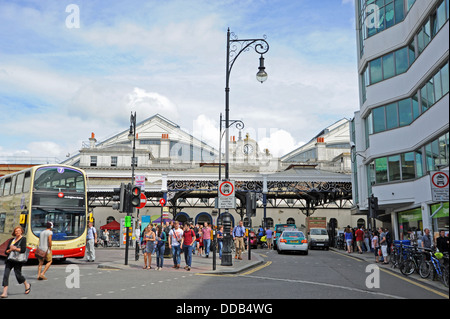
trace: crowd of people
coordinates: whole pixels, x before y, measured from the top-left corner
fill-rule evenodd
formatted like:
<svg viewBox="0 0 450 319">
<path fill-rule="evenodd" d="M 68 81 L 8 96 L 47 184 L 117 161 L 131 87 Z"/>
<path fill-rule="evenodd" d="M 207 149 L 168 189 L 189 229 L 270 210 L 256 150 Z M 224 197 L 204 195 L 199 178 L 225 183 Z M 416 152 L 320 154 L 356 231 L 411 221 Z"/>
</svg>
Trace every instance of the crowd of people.
<svg viewBox="0 0 450 319">
<path fill-rule="evenodd" d="M 378 227 L 376 230 L 370 231 L 364 227 L 354 228 L 347 226 L 344 231 L 345 248 L 349 254 L 354 252 L 361 254 L 365 252 L 371 252 L 375 254 L 375 263 L 389 263 L 389 256 L 391 253 L 391 247 L 393 243 L 393 238 L 388 228 Z M 411 231 L 408 232 L 411 245 L 416 245 L 421 248 L 431 249 L 432 247 L 436 247 L 441 252 L 449 252 L 449 237 L 445 235 L 445 231 L 441 230 L 438 237 L 434 240 L 428 228 L 425 228 L 423 232 Z"/>
</svg>

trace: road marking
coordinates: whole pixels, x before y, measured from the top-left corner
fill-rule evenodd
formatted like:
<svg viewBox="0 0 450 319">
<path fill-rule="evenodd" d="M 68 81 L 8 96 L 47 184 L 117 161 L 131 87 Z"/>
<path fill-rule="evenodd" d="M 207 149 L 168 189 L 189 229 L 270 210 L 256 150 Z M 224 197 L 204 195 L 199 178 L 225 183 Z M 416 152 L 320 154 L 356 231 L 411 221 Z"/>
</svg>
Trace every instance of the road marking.
<svg viewBox="0 0 450 319">
<path fill-rule="evenodd" d="M 412 284 L 431 292 L 443 297 L 449 299 L 449 295 L 438 291 L 431 288 L 423 285 L 407 278 L 394 273 L 392 271 L 384 269 L 380 267 L 380 270 L 395 277 L 399 278 Z"/>
<path fill-rule="evenodd" d="M 403 297 L 398 296 L 377 292 L 371 291 L 355 288 L 337 285 L 325 283 L 315 282 L 300 280 L 287 279 L 279 278 L 275 278 L 256 276 L 245 276 L 249 278 L 260 279 L 261 279 L 277 281 L 281 281 L 293 283 L 297 283 L 315 285 L 328 287 L 340 289 L 349 290 L 354 292 L 358 292 L 370 294 L 378 295 L 390 298 L 399 299 L 406 299 Z"/>
<path fill-rule="evenodd" d="M 240 276 L 245 276 L 251 274 L 264 268 L 270 265 L 271 263 L 272 265 L 272 261 L 269 261 L 264 264 L 255 268 L 250 270 L 250 271 L 240 274 Z"/>
<path fill-rule="evenodd" d="M 393 276 L 403 280 L 409 283 L 419 287 L 436 294 L 445 298 L 449 299 L 449 295 L 438 291 L 434 289 L 421 284 L 414 281 L 404 276 L 401 276 L 397 274 L 390 270 L 385 269 L 381 267 L 378 268 L 385 273 L 389 274 Z M 332 250 L 333 253 L 350 258 L 357 261 L 362 262 L 363 260 L 337 252 L 333 251 Z"/>
</svg>

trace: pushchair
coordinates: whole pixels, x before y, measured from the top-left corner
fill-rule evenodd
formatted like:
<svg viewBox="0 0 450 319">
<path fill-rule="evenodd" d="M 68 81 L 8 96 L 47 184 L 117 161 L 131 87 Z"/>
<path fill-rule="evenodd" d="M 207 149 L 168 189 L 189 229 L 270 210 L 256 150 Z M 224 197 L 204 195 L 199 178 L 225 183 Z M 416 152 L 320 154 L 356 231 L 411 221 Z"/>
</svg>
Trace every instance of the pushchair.
<svg viewBox="0 0 450 319">
<path fill-rule="evenodd" d="M 268 248 L 267 242 L 267 238 L 265 234 L 264 236 L 259 237 L 259 239 L 258 246 L 259 244 L 261 248 Z"/>
</svg>

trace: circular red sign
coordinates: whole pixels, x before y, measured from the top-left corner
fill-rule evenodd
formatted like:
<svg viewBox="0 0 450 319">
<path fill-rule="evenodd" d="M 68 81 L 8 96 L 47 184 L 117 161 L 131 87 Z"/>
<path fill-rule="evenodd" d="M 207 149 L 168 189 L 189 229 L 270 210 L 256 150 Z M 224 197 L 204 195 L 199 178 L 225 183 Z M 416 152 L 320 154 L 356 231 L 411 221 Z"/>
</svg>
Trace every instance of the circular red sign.
<svg viewBox="0 0 450 319">
<path fill-rule="evenodd" d="M 161 198 L 159 202 L 160 202 L 161 206 L 164 206 L 166 202 L 164 198 Z"/>
<path fill-rule="evenodd" d="M 58 195 L 59 198 L 63 198 L 64 197 L 64 193 L 63 192 L 59 192 Z"/>
<path fill-rule="evenodd" d="M 440 188 L 444 188 L 448 186 L 449 184 L 449 176 L 446 174 L 442 172 L 436 172 L 432 177 L 431 179 L 434 186 Z"/>
<path fill-rule="evenodd" d="M 224 196 L 230 196 L 234 191 L 234 187 L 232 183 L 228 181 L 226 181 L 221 184 L 220 185 L 219 189 L 220 193 Z M 222 190 L 226 188 L 228 188 L 229 189 L 225 192 Z"/>
<path fill-rule="evenodd" d="M 135 208 L 140 209 L 144 208 L 147 202 L 147 199 L 145 194 L 143 193 L 141 193 L 140 196 L 140 205 Z"/>
</svg>

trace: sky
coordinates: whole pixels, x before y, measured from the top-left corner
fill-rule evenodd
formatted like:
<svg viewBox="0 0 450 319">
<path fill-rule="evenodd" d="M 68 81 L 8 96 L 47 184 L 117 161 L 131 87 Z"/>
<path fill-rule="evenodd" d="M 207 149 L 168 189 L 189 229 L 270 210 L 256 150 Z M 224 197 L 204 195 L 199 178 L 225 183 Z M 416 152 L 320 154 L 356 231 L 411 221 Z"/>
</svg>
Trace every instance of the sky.
<svg viewBox="0 0 450 319">
<path fill-rule="evenodd" d="M 261 149 L 268 148 L 273 155 L 281 156 L 306 143 L 323 129 L 343 118 L 351 118 L 358 107 L 358 85 L 354 5 L 352 0 L 132 0 L 125 1 L 87 0 L 33 0 L 12 1 L 0 0 L 0 159 L 11 156 L 48 157 L 61 161 L 77 153 L 93 131 L 99 142 L 130 127 L 130 112 L 136 112 L 138 123 L 157 113 L 176 123 L 184 130 L 218 149 L 219 117 L 225 110 L 226 36 L 228 27 L 241 39 L 261 38 L 265 35 L 271 49 L 265 54 L 265 64 L 268 80 L 262 84 L 256 81 L 260 56 L 253 50 L 241 53 L 233 67 L 230 80 L 230 119 L 244 121 L 245 127 L 243 133 L 258 141 Z M 238 135 L 237 130 L 232 129 L 230 135 Z"/>
</svg>

